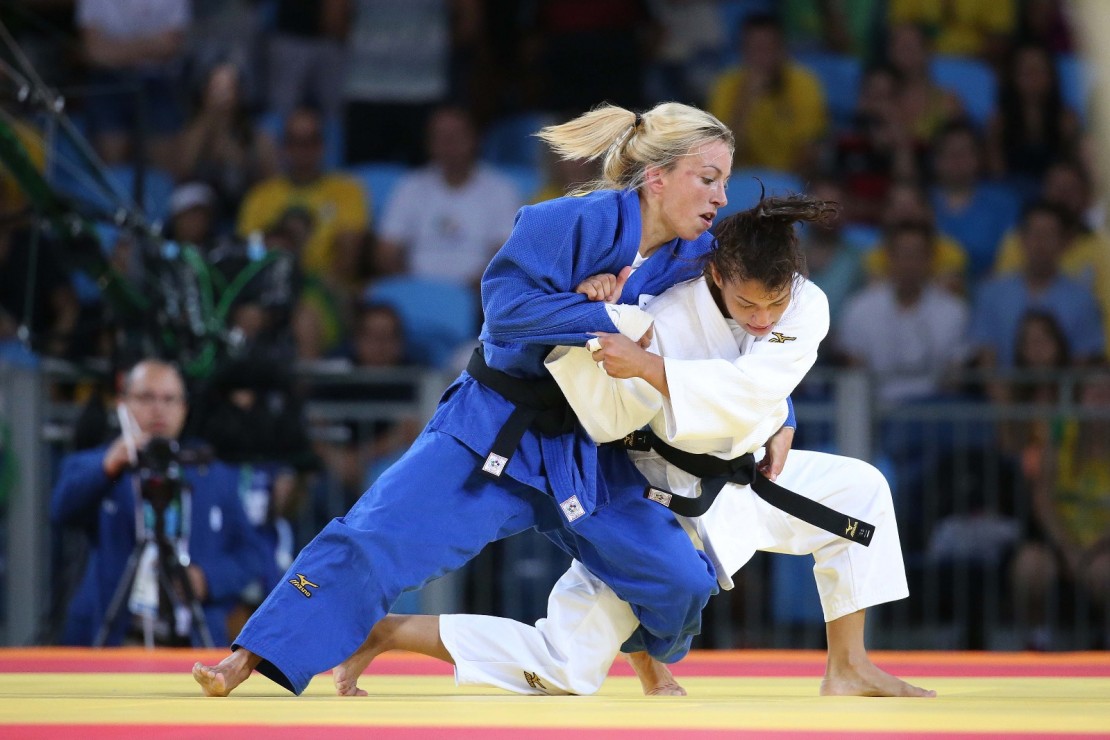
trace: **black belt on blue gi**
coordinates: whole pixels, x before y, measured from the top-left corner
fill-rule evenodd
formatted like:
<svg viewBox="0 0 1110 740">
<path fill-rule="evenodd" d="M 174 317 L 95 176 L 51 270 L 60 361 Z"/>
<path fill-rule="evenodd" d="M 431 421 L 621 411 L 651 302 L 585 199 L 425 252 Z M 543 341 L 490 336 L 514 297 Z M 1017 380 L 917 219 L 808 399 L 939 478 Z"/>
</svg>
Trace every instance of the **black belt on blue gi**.
<svg viewBox="0 0 1110 740">
<path fill-rule="evenodd" d="M 866 546 L 870 545 L 875 526 L 845 514 L 776 484 L 757 470 L 754 457 L 751 453 L 729 460 L 706 454 L 689 453 L 673 447 L 663 441 L 650 429 L 636 431 L 615 443 L 628 449 L 653 450 L 669 463 L 682 470 L 701 479 L 701 494 L 698 498 L 683 497 L 653 486 L 646 487 L 644 496 L 685 517 L 699 517 L 707 511 L 725 484 L 750 485 L 753 491 L 766 502 L 786 513 L 831 533 Z"/>
<path fill-rule="evenodd" d="M 519 378 L 489 367 L 479 346 L 475 351 L 465 369 L 475 380 L 499 394 L 512 403 L 515 408 L 499 431 L 492 448 L 481 467 L 481 472 L 493 478 L 500 478 L 516 450 L 525 432 L 532 427 L 546 436 L 556 436 L 572 432 L 576 424 L 576 416 L 556 382 L 550 378 L 529 379 Z"/>
</svg>

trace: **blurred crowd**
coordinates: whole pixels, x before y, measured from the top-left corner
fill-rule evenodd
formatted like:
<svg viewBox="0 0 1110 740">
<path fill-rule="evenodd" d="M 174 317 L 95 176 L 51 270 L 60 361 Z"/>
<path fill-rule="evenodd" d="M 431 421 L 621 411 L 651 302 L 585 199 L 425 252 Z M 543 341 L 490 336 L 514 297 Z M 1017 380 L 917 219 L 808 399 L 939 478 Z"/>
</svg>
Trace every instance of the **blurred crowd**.
<svg viewBox="0 0 1110 740">
<path fill-rule="evenodd" d="M 665 99 L 703 106 L 732 128 L 738 142 L 726 214 L 752 204 L 760 191 L 807 191 L 843 205 L 839 223 L 801 232 L 811 278 L 829 295 L 833 324 L 820 363 L 871 370 L 883 404 L 911 404 L 971 396 L 996 402 L 1056 402 L 1052 383 L 1003 382 L 995 372 L 1102 368 L 1110 329 L 1110 247 L 1105 184 L 1096 163 L 1100 143 L 1090 133 L 1085 67 L 1076 47 L 1075 9 L 1065 0 L 223 0 L 29 0 L 0 8 L 0 14 L 48 85 L 65 92 L 68 112 L 118 185 L 142 184 L 142 204 L 172 241 L 193 245 L 232 282 L 238 272 L 271 253 L 285 272 L 238 296 L 227 313 L 228 335 L 284 366 L 346 369 L 421 366 L 450 370 L 464 363 L 481 323 L 477 284 L 487 260 L 508 234 L 520 205 L 564 194 L 594 177 L 591 163 L 554 161 L 530 134 L 605 101 L 639 110 Z M 1067 573 L 1105 605 L 1110 598 L 1110 465 L 1096 447 L 1109 441 L 1049 417 L 1009 426 L 994 438 L 1034 496 L 1036 521 L 1005 540 L 1031 626 L 1044 585 Z M 29 336 L 35 352 L 74 359 L 112 353 L 103 325 L 108 297 L 46 238 L 37 243 L 38 264 L 28 285 L 26 198 L 7 177 L 0 187 L 0 348 Z M 413 438 L 415 423 L 379 423 L 313 449 L 326 474 L 339 481 L 349 502 Z M 5 98 L 4 115 L 52 186 L 93 205 L 99 197 L 63 143 L 43 141 L 44 117 Z M 141 281 L 142 263 L 126 230 L 105 227 L 98 247 L 113 266 Z M 233 375 L 222 388 L 241 403 L 251 374 Z M 1097 376 L 1083 390 L 1083 403 L 1097 404 L 1106 381 Z M 953 382 L 952 370 L 985 370 L 979 383 Z M 1055 489 L 1067 489 L 1067 507 L 1053 505 Z M 918 450 L 896 449 L 891 457 L 910 461 Z"/>
<path fill-rule="evenodd" d="M 836 2 L 569 0 L 505 3 L 488 0 L 368 1 L 40 0 L 3 11 L 47 83 L 67 93 L 68 112 L 118 182 L 132 184 L 141 167 L 144 205 L 170 238 L 199 246 L 210 259 L 239 244 L 248 257 L 270 251 L 289 252 L 300 276 L 285 322 L 296 359 L 313 360 L 349 353 L 359 333 L 356 310 L 392 280 L 430 281 L 470 293 L 523 203 L 560 195 L 592 178 L 590 164 L 552 162 L 530 135 L 540 126 L 606 101 L 639 109 L 664 98 L 703 105 L 733 128 L 738 140 L 730 211 L 746 205 L 755 178 L 770 190 L 817 189 L 843 203 L 843 218 L 833 230 L 805 235 L 812 276 L 831 297 L 838 325 L 832 344 L 841 361 L 864 365 L 889 377 L 882 397 L 901 400 L 935 393 L 941 369 L 968 362 L 1006 368 L 1022 361 L 1015 353 L 1018 324 L 1028 309 L 1043 307 L 1068 338 L 1071 363 L 1087 363 L 1104 355 L 1110 277 L 1101 192 L 1068 3 L 1052 0 Z M 33 332 L 48 353 L 97 351 L 67 337 L 98 297 L 86 284 L 66 293 L 66 274 L 47 268 L 38 277 Z M 10 99 L 4 105 L 52 183 L 64 193 L 96 202 L 85 177 L 35 137 L 36 116 L 23 115 Z M 405 336 L 409 362 L 445 364 L 452 358 Z M 274 319 L 245 309 L 228 317 L 249 338 Z M 107 230 L 102 248 L 127 271 L 127 237 Z M 25 289 L 13 285 L 3 303 L 8 323 L 23 321 Z M 478 308 L 459 320 L 455 342 L 471 339 Z M 8 248 L 5 273 L 18 277 L 22 250 Z M 17 211 L 22 197 L 8 183 L 5 211 Z M 401 325 L 429 321 L 401 304 Z M 19 242 L 19 224 L 8 221 L 3 240 Z M 931 319 L 923 329 L 904 330 L 921 315 Z M 913 342 L 881 341 L 896 334 Z"/>
</svg>

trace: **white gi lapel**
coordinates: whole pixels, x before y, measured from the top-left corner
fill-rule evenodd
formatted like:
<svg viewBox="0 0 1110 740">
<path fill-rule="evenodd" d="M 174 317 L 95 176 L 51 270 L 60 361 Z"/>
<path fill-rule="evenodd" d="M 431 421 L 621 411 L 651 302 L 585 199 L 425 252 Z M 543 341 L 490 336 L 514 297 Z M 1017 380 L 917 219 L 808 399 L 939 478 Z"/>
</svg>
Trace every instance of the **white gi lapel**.
<svg viewBox="0 0 1110 740">
<path fill-rule="evenodd" d="M 708 287 L 707 280 L 703 277 L 697 282 L 694 294 L 697 314 L 705 339 L 705 347 L 710 351 L 705 357 L 725 359 L 733 363 L 741 354 L 735 338 Z"/>
<path fill-rule="evenodd" d="M 655 316 L 657 329 L 656 335 L 661 355 L 668 358 L 698 360 L 707 359 L 725 359 L 731 362 L 739 358 L 739 350 L 721 312 L 709 291 L 706 281 L 704 277 L 677 286 L 646 307 Z"/>
</svg>

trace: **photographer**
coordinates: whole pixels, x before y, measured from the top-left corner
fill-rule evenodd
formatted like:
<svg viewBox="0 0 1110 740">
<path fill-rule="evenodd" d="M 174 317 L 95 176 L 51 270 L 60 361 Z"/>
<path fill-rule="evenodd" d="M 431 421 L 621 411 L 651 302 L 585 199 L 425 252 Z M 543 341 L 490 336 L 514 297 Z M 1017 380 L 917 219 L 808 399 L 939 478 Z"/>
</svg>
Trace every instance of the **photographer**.
<svg viewBox="0 0 1110 740">
<path fill-rule="evenodd" d="M 92 645 L 98 637 L 117 593 L 123 597 L 105 634 L 104 645 L 130 643 L 143 627 L 149 645 L 152 631 L 159 645 L 203 644 L 204 627 L 184 607 L 195 597 L 214 645 L 229 645 L 226 619 L 244 587 L 262 573 L 263 550 L 248 522 L 238 496 L 238 471 L 218 461 L 202 462 L 194 451 L 173 455 L 187 415 L 184 381 L 176 368 L 162 361 L 146 360 L 137 364 L 126 377 L 122 398 L 124 435 L 108 445 L 66 456 L 51 499 L 52 523 L 83 528 L 90 538 L 90 553 L 84 576 L 70 604 L 62 640 L 63 644 Z M 167 575 L 174 593 L 168 594 L 158 586 L 161 575 Z M 123 583 L 129 576 L 129 558 L 139 558 L 131 583 Z M 167 559 L 166 542 L 174 548 Z"/>
</svg>

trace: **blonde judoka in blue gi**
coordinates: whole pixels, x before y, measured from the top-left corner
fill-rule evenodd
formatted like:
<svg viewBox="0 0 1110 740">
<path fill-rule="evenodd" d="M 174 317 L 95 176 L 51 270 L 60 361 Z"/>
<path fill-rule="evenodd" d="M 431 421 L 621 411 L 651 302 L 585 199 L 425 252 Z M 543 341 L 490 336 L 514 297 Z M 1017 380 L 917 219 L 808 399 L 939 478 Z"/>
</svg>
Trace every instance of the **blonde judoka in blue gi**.
<svg viewBox="0 0 1110 740">
<path fill-rule="evenodd" d="M 645 480 L 622 451 L 597 447 L 566 408 L 569 430 L 543 434 L 534 426 L 520 430 L 519 442 L 492 454 L 519 411 L 533 409 L 476 380 L 474 373 L 507 383 L 509 395 L 535 387 L 549 389 L 566 405 L 542 363 L 554 345 L 583 345 L 593 332 L 626 332 L 638 340 L 647 324 L 636 304 L 639 294 L 653 295 L 696 275 L 713 238 L 707 233 L 718 208 L 724 205 L 733 149 L 732 133 L 713 117 L 687 105 L 662 104 L 641 115 L 608 105 L 540 134 L 566 158 L 604 158 L 600 190 L 522 208 L 510 237 L 482 277 L 483 325 L 478 366 L 448 387 L 431 422 L 407 453 L 344 516 L 331 522 L 304 550 L 232 644 L 235 651 L 216 666 L 195 665 L 193 675 L 207 695 L 226 695 L 255 669 L 296 694 L 302 692 L 313 675 L 333 667 L 340 693 L 352 691 L 366 653 L 357 651 L 399 595 L 464 564 L 489 542 L 531 528 L 544 532 L 631 605 L 639 623 L 634 642 L 665 662 L 682 658 L 700 627 L 700 612 L 717 587 L 714 569 L 669 513 L 641 498 Z M 642 263 L 627 281 L 619 304 L 592 302 L 574 289 L 592 274 L 626 272 L 633 263 Z"/>
<path fill-rule="evenodd" d="M 587 430 L 599 442 L 614 440 L 647 424 L 661 440 L 685 451 L 731 459 L 755 451 L 778 431 L 787 417 L 787 397 L 813 365 L 829 324 L 827 300 L 820 289 L 793 271 L 801 266 L 791 230 L 795 219 L 822 217 L 825 205 L 800 198 L 783 202 L 773 199 L 744 214 L 725 219 L 719 227 L 721 245 L 711 258 L 707 276 L 676 286 L 645 306 L 656 319 L 652 353 L 618 336 L 602 336 L 588 348 L 562 347 L 550 353 L 547 364 Z M 829 659 L 821 694 L 924 696 L 932 695 L 878 669 L 870 662 L 863 644 L 864 609 L 908 595 L 890 492 L 883 475 L 865 462 L 834 455 L 797 451 L 767 468 L 780 485 L 877 525 L 876 534 L 867 548 L 783 513 L 754 494 L 749 486 L 728 484 L 705 515 L 682 523 L 715 564 L 722 587 L 732 588 L 731 576 L 758 550 L 815 557 L 814 571 L 828 627 Z M 581 563 L 575 562 L 551 593 L 547 617 L 533 626 L 485 616 L 391 617 L 382 624 L 383 644 L 419 650 L 422 641 L 402 639 L 437 620 L 442 655 L 455 664 L 458 683 L 491 685 L 529 694 L 587 694 L 597 691 L 625 637 L 637 627 L 633 611 Z M 633 452 L 638 467 L 654 485 L 684 496 L 698 496 L 698 479 L 651 452 Z M 648 693 L 684 694 L 665 667 L 641 654 L 633 662 Z"/>
</svg>

